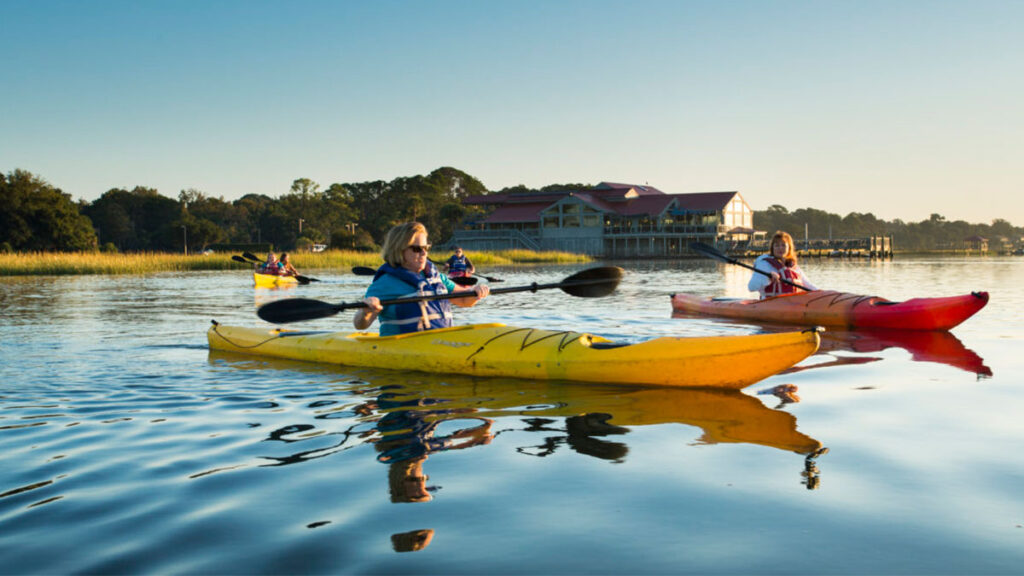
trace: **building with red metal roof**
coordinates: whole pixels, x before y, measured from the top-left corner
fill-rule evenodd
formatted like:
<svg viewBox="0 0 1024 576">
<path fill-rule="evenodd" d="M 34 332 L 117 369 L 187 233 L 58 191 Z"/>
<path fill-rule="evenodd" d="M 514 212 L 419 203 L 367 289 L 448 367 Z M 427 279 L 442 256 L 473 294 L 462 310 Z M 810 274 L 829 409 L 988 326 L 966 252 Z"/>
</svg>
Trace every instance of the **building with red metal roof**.
<svg viewBox="0 0 1024 576">
<path fill-rule="evenodd" d="M 451 242 L 471 250 L 494 250 L 520 248 L 536 250 L 556 250 L 588 254 L 600 257 L 653 257 L 682 255 L 688 242 L 742 238 L 753 233 L 753 211 L 738 191 L 670 194 L 648 185 L 603 182 L 591 188 L 557 191 L 499 193 L 474 196 L 464 199 L 463 204 L 481 209 L 483 214 L 468 222 L 462 230 L 456 230 Z"/>
</svg>

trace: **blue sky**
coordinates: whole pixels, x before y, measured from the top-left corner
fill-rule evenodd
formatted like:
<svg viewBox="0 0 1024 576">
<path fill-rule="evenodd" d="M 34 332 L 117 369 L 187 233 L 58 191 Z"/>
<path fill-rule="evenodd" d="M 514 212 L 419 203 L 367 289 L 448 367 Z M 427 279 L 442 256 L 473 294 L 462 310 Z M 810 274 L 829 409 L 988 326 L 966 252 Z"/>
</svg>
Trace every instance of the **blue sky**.
<svg viewBox="0 0 1024 576">
<path fill-rule="evenodd" d="M 25 168 L 77 198 L 94 199 L 112 187 L 151 186 L 170 198 L 189 187 L 231 200 L 250 192 L 281 196 L 298 177 L 322 184 L 394 179 L 452 165 L 478 178 L 491 190 L 516 185 L 606 181 L 648 183 L 670 193 L 739 190 L 756 211 L 778 203 L 792 210 L 809 206 L 837 213 L 870 212 L 883 219 L 923 220 L 933 213 L 977 223 L 1000 218 L 1024 224 L 1024 1 L 603 1 L 426 1 L 106 1 L 0 0 L 0 172 Z"/>
</svg>

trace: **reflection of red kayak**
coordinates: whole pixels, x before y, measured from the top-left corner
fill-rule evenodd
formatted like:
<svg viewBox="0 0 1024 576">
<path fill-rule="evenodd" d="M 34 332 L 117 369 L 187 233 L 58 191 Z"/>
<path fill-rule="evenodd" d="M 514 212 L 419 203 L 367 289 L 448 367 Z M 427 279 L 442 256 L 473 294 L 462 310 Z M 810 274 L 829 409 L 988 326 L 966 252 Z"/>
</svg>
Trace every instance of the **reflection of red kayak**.
<svg viewBox="0 0 1024 576">
<path fill-rule="evenodd" d="M 989 298 L 987 291 L 958 296 L 935 298 L 916 298 L 900 302 L 893 302 L 883 298 L 831 291 L 821 290 L 786 295 L 758 300 L 730 299 L 711 299 L 682 294 L 672 295 L 673 311 L 695 314 L 734 318 L 759 322 L 769 322 L 808 326 L 817 325 L 844 328 L 877 328 L 907 330 L 948 330 L 956 326 L 985 306 Z"/>
<path fill-rule="evenodd" d="M 861 353 L 877 352 L 893 347 L 905 349 L 911 354 L 913 360 L 919 362 L 934 362 L 948 365 L 983 376 L 991 376 L 992 372 L 979 355 L 964 346 L 958 338 L 949 332 L 939 331 L 871 330 L 867 331 L 826 331 L 822 336 L 820 351 L 851 351 Z"/>
</svg>

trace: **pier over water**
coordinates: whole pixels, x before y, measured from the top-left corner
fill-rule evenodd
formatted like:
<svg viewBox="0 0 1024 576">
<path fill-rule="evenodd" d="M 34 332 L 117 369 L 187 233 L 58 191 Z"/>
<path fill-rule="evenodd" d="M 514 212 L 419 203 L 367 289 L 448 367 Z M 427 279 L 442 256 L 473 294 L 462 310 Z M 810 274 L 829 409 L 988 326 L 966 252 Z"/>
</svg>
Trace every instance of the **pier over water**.
<svg viewBox="0 0 1024 576">
<path fill-rule="evenodd" d="M 871 236 L 863 238 L 794 239 L 798 255 L 814 257 L 834 257 L 891 259 L 893 255 L 893 241 L 891 236 Z M 727 242 L 719 244 L 719 248 L 734 257 L 756 257 L 769 251 L 768 240 L 759 238 L 751 241 Z"/>
</svg>

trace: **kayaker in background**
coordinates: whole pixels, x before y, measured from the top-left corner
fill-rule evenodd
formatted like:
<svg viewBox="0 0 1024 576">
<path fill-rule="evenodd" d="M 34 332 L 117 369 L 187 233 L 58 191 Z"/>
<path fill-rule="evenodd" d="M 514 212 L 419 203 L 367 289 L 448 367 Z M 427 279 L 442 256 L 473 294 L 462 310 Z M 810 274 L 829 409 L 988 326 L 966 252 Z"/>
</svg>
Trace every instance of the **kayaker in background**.
<svg viewBox="0 0 1024 576">
<path fill-rule="evenodd" d="M 356 329 L 365 330 L 379 317 L 381 326 L 379 335 L 386 336 L 452 326 L 451 302 L 463 307 L 472 306 L 490 293 L 486 283 L 470 287 L 457 286 L 428 259 L 430 245 L 427 241 L 427 230 L 421 223 L 412 222 L 394 226 L 387 234 L 382 249 L 382 256 L 385 262 L 378 270 L 372 283 L 367 290 L 363 301 L 368 307 L 356 310 L 352 321 Z M 381 307 L 381 300 L 421 295 L 444 294 L 465 291 L 467 297 L 450 300 L 432 300 Z"/>
<path fill-rule="evenodd" d="M 279 264 L 282 270 L 282 275 L 289 276 L 298 276 L 300 275 L 296 268 L 291 264 L 289 253 L 282 253 Z"/>
<path fill-rule="evenodd" d="M 258 270 L 259 273 L 269 275 L 283 275 L 283 269 L 281 264 L 277 257 L 273 252 L 269 252 L 267 256 L 266 262 L 261 265 Z"/>
<path fill-rule="evenodd" d="M 449 277 L 464 277 L 472 275 L 475 271 L 475 267 L 470 260 L 464 253 L 462 247 L 454 246 L 454 253 L 445 263 L 445 271 Z"/>
<path fill-rule="evenodd" d="M 792 237 L 786 232 L 778 231 L 773 235 L 770 245 L 770 253 L 759 256 L 753 266 L 769 275 L 754 272 L 748 284 L 748 290 L 759 292 L 761 299 L 801 291 L 801 289 L 780 281 L 784 279 L 814 290 L 818 290 L 807 278 L 797 263 L 797 255 Z"/>
</svg>

